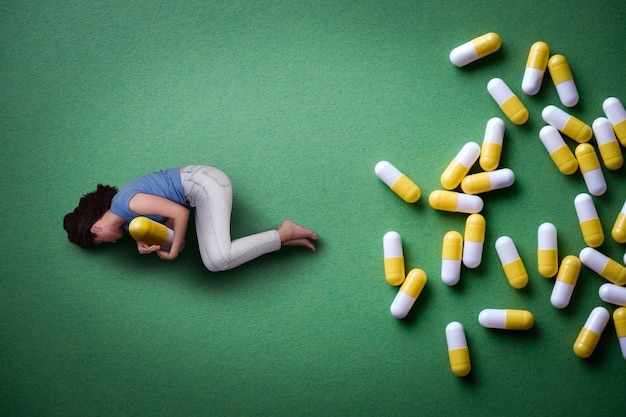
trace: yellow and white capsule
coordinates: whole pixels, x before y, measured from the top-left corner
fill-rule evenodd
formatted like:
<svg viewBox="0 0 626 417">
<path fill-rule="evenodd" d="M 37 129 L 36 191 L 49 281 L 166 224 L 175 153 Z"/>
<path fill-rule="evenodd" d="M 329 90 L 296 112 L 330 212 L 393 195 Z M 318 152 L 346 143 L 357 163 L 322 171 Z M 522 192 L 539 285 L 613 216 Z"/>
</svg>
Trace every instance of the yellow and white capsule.
<svg viewBox="0 0 626 417">
<path fill-rule="evenodd" d="M 484 171 L 492 171 L 496 169 L 500 163 L 505 127 L 504 121 L 500 118 L 494 117 L 487 122 L 479 159 L 479 164 Z"/>
<path fill-rule="evenodd" d="M 538 227 L 538 249 L 537 253 L 538 265 L 538 270 L 541 275 L 546 278 L 550 278 L 555 276 L 559 270 L 558 259 L 557 230 L 553 223 L 545 222 Z"/>
<path fill-rule="evenodd" d="M 484 309 L 479 313 L 478 320 L 482 326 L 488 328 L 512 330 L 527 330 L 533 327 L 534 323 L 534 317 L 532 313 L 526 310 L 506 309 Z"/>
<path fill-rule="evenodd" d="M 606 168 L 612 170 L 616 170 L 622 167 L 624 160 L 619 142 L 618 142 L 610 122 L 607 118 L 601 117 L 594 120 L 592 124 L 592 129 L 598 145 L 598 149 L 603 162 Z"/>
<path fill-rule="evenodd" d="M 384 235 L 383 240 L 384 264 L 385 277 L 387 282 L 391 285 L 396 286 L 401 285 L 405 278 L 405 266 L 403 253 L 402 242 L 400 234 L 394 231 L 390 231 Z"/>
<path fill-rule="evenodd" d="M 544 127 L 540 130 L 539 135 L 540 139 L 554 163 L 562 174 L 566 175 L 570 175 L 574 173 L 578 170 L 578 163 L 574 155 L 566 144 L 559 132 L 555 127 L 549 125 Z"/>
<path fill-rule="evenodd" d="M 606 308 L 602 307 L 597 307 L 592 310 L 578 336 L 573 347 L 574 353 L 581 358 L 587 358 L 593 353 L 606 326 L 610 316 Z"/>
<path fill-rule="evenodd" d="M 548 62 L 548 68 L 560 100 L 563 105 L 569 107 L 575 106 L 579 100 L 579 96 L 570 67 L 565 57 L 561 55 L 553 55 Z"/>
<path fill-rule="evenodd" d="M 451 191 L 435 190 L 429 196 L 429 203 L 433 209 L 444 211 L 464 213 L 478 213 L 484 208 L 484 203 L 481 197 L 474 195 L 469 195 Z"/>
<path fill-rule="evenodd" d="M 620 306 L 626 306 L 626 287 L 619 286 L 611 283 L 605 283 L 599 288 L 598 292 L 600 299 L 608 303 Z"/>
<path fill-rule="evenodd" d="M 544 42 L 536 42 L 531 46 L 527 61 L 521 87 L 524 92 L 528 95 L 534 95 L 538 93 L 541 87 L 545 71 L 547 67 L 549 56 L 549 46 Z"/>
<path fill-rule="evenodd" d="M 401 319 L 407 316 L 424 287 L 426 283 L 427 279 L 426 273 L 420 269 L 414 269 L 409 272 L 390 307 L 391 314 L 396 318 Z"/>
<path fill-rule="evenodd" d="M 626 147 L 626 110 L 620 100 L 615 97 L 608 97 L 603 103 L 603 109 L 612 126 L 615 133 L 622 146 Z"/>
<path fill-rule="evenodd" d="M 449 190 L 456 188 L 467 174 L 473 165 L 478 159 L 480 155 L 480 146 L 474 142 L 467 142 L 461 149 L 447 167 L 441 176 L 440 181 L 443 187 Z"/>
<path fill-rule="evenodd" d="M 496 240 L 495 247 L 500 260 L 507 279 L 509 283 L 513 288 L 520 289 L 525 287 L 528 282 L 528 275 L 514 242 L 509 236 L 501 236 Z"/>
<path fill-rule="evenodd" d="M 461 189 L 467 194 L 478 194 L 508 187 L 512 185 L 515 181 L 515 174 L 510 168 L 502 168 L 488 172 L 483 172 L 469 175 L 464 178 L 461 183 Z"/>
<path fill-rule="evenodd" d="M 486 222 L 483 216 L 475 213 L 468 216 L 465 227 L 463 249 L 463 264 L 469 268 L 475 268 L 479 266 L 482 260 L 486 228 Z"/>
<path fill-rule="evenodd" d="M 458 231 L 450 231 L 444 235 L 442 249 L 442 255 L 441 278 L 444 283 L 450 286 L 452 286 L 458 283 L 460 279 L 463 245 L 463 237 Z"/>
<path fill-rule="evenodd" d="M 140 216 L 135 218 L 129 223 L 128 230 L 130 235 L 137 241 L 143 242 L 149 245 L 160 245 L 162 251 L 166 251 L 170 250 L 174 235 L 173 230 L 164 225 L 146 217 Z"/>
<path fill-rule="evenodd" d="M 593 133 L 591 127 L 579 119 L 559 108 L 553 105 L 547 105 L 542 112 L 542 117 L 545 122 L 559 130 L 560 132 L 579 143 L 583 143 L 588 142 L 591 138 Z"/>
<path fill-rule="evenodd" d="M 447 325 L 445 330 L 450 366 L 453 373 L 459 377 L 463 377 L 470 373 L 471 367 L 470 356 L 464 329 L 461 323 L 457 322 L 452 322 Z"/>
<path fill-rule="evenodd" d="M 490 32 L 454 48 L 450 54 L 450 60 L 456 67 L 462 67 L 492 53 L 497 51 L 501 46 L 501 37 L 495 33 Z"/>
<path fill-rule="evenodd" d="M 564 258 L 561 263 L 555 282 L 551 295 L 550 301 L 553 306 L 559 309 L 565 308 L 569 303 L 579 276 L 581 268 L 581 262 L 576 256 L 570 255 Z"/>
<path fill-rule="evenodd" d="M 621 352 L 624 359 L 626 359 L 626 307 L 620 307 L 614 311 L 613 316 L 613 320 L 620 347 Z"/>
<path fill-rule="evenodd" d="M 601 168 L 599 160 L 595 150 L 591 144 L 583 143 L 577 146 L 575 150 L 575 155 L 577 159 L 579 167 L 588 190 L 592 195 L 599 196 L 604 194 L 607 189 L 607 184 Z"/>
<path fill-rule="evenodd" d="M 575 208 L 583 238 L 587 245 L 594 248 L 600 246 L 604 241 L 604 235 L 602 227 L 595 205 L 591 196 L 585 193 L 581 193 L 576 196 L 574 200 Z"/>
<path fill-rule="evenodd" d="M 598 274 L 603 278 L 616 285 L 621 286 L 626 285 L 626 267 L 590 246 L 581 250 L 579 257 L 582 263 L 587 267 Z"/>
<path fill-rule="evenodd" d="M 612 229 L 612 238 L 618 243 L 626 243 L 626 200 L 620 212 L 617 217 Z"/>
<path fill-rule="evenodd" d="M 421 193 L 420 188 L 410 179 L 389 162 L 387 161 L 379 161 L 375 167 L 375 172 L 378 177 L 399 196 L 408 203 L 413 203 L 419 200 Z"/>
<path fill-rule="evenodd" d="M 522 125 L 529 119 L 529 112 L 518 97 L 517 97 L 503 80 L 499 78 L 493 78 L 488 82 L 487 89 L 489 93 L 509 120 L 516 125 Z"/>
</svg>

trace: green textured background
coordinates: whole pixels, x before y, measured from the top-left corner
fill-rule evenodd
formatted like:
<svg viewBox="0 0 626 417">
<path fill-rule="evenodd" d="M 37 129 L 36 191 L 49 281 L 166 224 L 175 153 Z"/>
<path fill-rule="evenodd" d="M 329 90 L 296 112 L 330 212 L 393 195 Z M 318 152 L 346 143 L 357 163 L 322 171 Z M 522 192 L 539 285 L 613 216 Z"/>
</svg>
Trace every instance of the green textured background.
<svg viewBox="0 0 626 417">
<path fill-rule="evenodd" d="M 615 95 L 626 102 L 626 3 L 622 1 L 297 1 L 4 1 L 0 2 L 0 194 L 0 416 L 345 415 L 624 415 L 626 367 L 610 322 L 592 358 L 577 359 L 571 347 L 591 308 L 604 304 L 596 294 L 603 280 L 584 267 L 569 308 L 560 311 L 548 303 L 553 283 L 536 273 L 537 225 L 548 220 L 558 227 L 560 255 L 577 254 L 583 246 L 572 201 L 575 195 L 586 190 L 579 172 L 569 178 L 558 173 L 538 138 L 543 106 L 560 103 L 548 75 L 538 96 L 526 97 L 519 88 L 530 44 L 541 39 L 569 59 L 582 100 L 571 112 L 588 123 L 601 115 L 604 98 Z M 192 163 L 213 164 L 228 172 L 234 183 L 233 235 L 238 236 L 274 227 L 286 217 L 315 229 L 321 236 L 317 253 L 291 247 L 229 272 L 214 274 L 204 271 L 191 230 L 186 249 L 175 263 L 137 254 L 131 239 L 88 252 L 67 243 L 61 220 L 97 182 L 119 185 L 153 170 Z M 518 177 L 513 187 L 484 195 L 488 228 L 483 264 L 476 270 L 463 269 L 461 282 L 451 289 L 439 279 L 441 240 L 447 230 L 463 230 L 465 215 L 432 211 L 426 196 L 439 187 L 439 175 L 465 141 L 481 141 L 488 118 L 502 115 L 485 89 L 489 78 L 502 77 L 530 109 L 530 121 L 520 128 L 507 121 L 502 165 L 512 168 Z M 424 268 L 430 279 L 407 320 L 397 321 L 387 311 L 397 289 L 386 284 L 382 271 L 382 235 L 392 229 L 402 234 L 407 268 Z M 610 229 L 626 197 L 626 168 L 605 173 L 610 191 L 595 199 L 607 238 L 601 250 L 621 262 L 626 247 L 610 240 Z M 535 313 L 536 326 L 526 333 L 486 330 L 477 323 L 479 310 L 489 307 L 525 308 Z M 508 286 L 492 244 L 499 235 L 512 236 L 531 276 L 528 287 L 518 291 Z M 459 70 L 448 61 L 450 49 L 488 31 L 500 33 L 504 44 L 498 53 Z M 471 375 L 461 380 L 449 371 L 444 326 L 455 319 L 465 324 L 473 366 Z M 400 201 L 373 173 L 375 163 L 383 159 L 391 161 L 420 185 L 424 196 L 413 206 Z"/>
</svg>

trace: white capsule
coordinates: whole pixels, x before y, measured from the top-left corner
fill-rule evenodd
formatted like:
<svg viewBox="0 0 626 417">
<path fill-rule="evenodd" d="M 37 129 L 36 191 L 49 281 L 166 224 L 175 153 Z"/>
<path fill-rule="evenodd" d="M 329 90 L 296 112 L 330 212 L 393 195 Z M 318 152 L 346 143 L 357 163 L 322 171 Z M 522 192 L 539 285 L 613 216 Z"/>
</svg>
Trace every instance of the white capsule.
<svg viewBox="0 0 626 417">
<path fill-rule="evenodd" d="M 599 247 L 604 241 L 604 235 L 602 227 L 595 205 L 591 196 L 585 193 L 581 193 L 576 196 L 574 200 L 575 208 L 583 238 L 586 244 L 591 247 Z"/>
<path fill-rule="evenodd" d="M 573 347 L 575 354 L 581 358 L 587 358 L 592 354 L 607 324 L 610 317 L 608 310 L 603 307 L 597 307 L 592 310 L 579 334 Z"/>
<path fill-rule="evenodd" d="M 433 209 L 444 211 L 464 213 L 478 213 L 484 208 L 484 202 L 480 196 L 473 195 L 469 195 L 452 191 L 436 190 L 429 195 L 429 203 Z"/>
<path fill-rule="evenodd" d="M 620 100 L 614 97 L 608 97 L 603 103 L 603 109 L 612 126 L 615 133 L 622 146 L 626 147 L 626 110 Z"/>
<path fill-rule="evenodd" d="M 547 222 L 540 225 L 538 229 L 538 251 L 537 255 L 538 263 L 538 271 L 543 277 L 550 278 L 557 274 L 558 270 L 558 257 L 557 234 L 557 228 L 551 223 Z"/>
<path fill-rule="evenodd" d="M 463 245 L 463 238 L 459 232 L 451 231 L 444 236 L 442 248 L 442 261 L 441 278 L 444 283 L 450 286 L 457 284 L 460 279 L 462 257 Z"/>
<path fill-rule="evenodd" d="M 572 255 L 568 255 L 563 259 L 556 278 L 550 300 L 553 306 L 560 309 L 565 308 L 569 303 L 579 276 L 581 268 L 581 263 L 579 259 Z"/>
<path fill-rule="evenodd" d="M 462 67 L 496 51 L 501 47 L 501 38 L 495 33 L 491 32 L 473 39 L 453 49 L 450 54 L 450 60 L 456 67 Z"/>
<path fill-rule="evenodd" d="M 408 203 L 414 203 L 421 197 L 421 190 L 413 181 L 400 171 L 388 161 L 379 161 L 375 167 L 375 172 L 377 176 L 401 198 Z"/>
<path fill-rule="evenodd" d="M 488 121 L 486 126 L 479 159 L 479 164 L 484 171 L 493 171 L 498 167 L 500 160 L 505 129 L 505 125 L 503 120 L 497 117 L 493 117 Z"/>
<path fill-rule="evenodd" d="M 515 174 L 510 168 L 502 168 L 493 171 L 476 173 L 466 176 L 461 183 L 461 189 L 467 194 L 478 194 L 509 187 L 515 182 Z"/>
<path fill-rule="evenodd" d="M 528 282 L 528 275 L 514 242 L 509 236 L 501 236 L 496 241 L 495 245 L 496 251 L 500 260 L 507 279 L 509 283 L 513 288 L 520 289 L 526 286 Z"/>
<path fill-rule="evenodd" d="M 540 89 L 549 58 L 549 48 L 547 44 L 543 42 L 536 42 L 531 46 L 526 65 L 522 82 L 522 89 L 527 95 L 536 95 Z"/>
<path fill-rule="evenodd" d="M 383 240 L 384 264 L 385 278 L 390 285 L 396 286 L 403 283 L 405 276 L 405 268 L 401 236 L 396 231 L 390 231 L 384 235 Z"/>
<path fill-rule="evenodd" d="M 401 319 L 407 316 L 424 287 L 427 281 L 427 277 L 424 271 L 420 269 L 414 269 L 409 272 L 390 307 L 391 314 L 396 318 Z"/>
<path fill-rule="evenodd" d="M 622 167 L 624 161 L 619 142 L 618 142 L 610 122 L 607 118 L 599 117 L 592 124 L 592 129 L 598 145 L 598 150 L 606 168 L 612 170 L 616 170 Z"/>
<path fill-rule="evenodd" d="M 468 374 L 471 370 L 471 366 L 468 347 L 464 329 L 461 323 L 457 322 L 451 322 L 446 327 L 445 331 L 451 369 L 456 376 L 462 377 Z"/>
<path fill-rule="evenodd" d="M 626 306 L 626 287 L 619 286 L 611 283 L 605 283 L 598 289 L 599 296 L 603 301 L 620 306 Z"/>
<path fill-rule="evenodd" d="M 581 250 L 579 257 L 582 263 L 602 277 L 614 284 L 620 286 L 626 285 L 626 267 L 595 249 L 590 247 L 588 247 Z"/>
<path fill-rule="evenodd" d="M 478 320 L 483 327 L 497 329 L 520 330 L 527 330 L 534 326 L 534 317 L 531 312 L 525 310 L 503 309 L 484 309 L 479 313 Z"/>
<path fill-rule="evenodd" d="M 578 163 L 574 155 L 566 144 L 559 132 L 555 127 L 549 125 L 544 127 L 540 130 L 539 135 L 540 139 L 554 163 L 562 174 L 566 175 L 570 175 L 577 171 L 578 167 Z"/>
<path fill-rule="evenodd" d="M 577 104 L 579 100 L 579 96 L 573 77 L 570 67 L 565 57 L 557 54 L 551 57 L 548 62 L 548 69 L 550 73 L 558 95 L 562 104 L 568 107 L 572 107 Z"/>
<path fill-rule="evenodd" d="M 475 213 L 468 216 L 466 220 L 463 248 L 463 264 L 469 268 L 475 268 L 479 266 L 482 260 L 482 258 L 486 228 L 486 222 L 484 217 L 479 214 Z"/>
<path fill-rule="evenodd" d="M 473 165 L 479 158 L 481 150 L 480 146 L 474 142 L 467 142 L 461 149 L 447 167 L 441 176 L 440 181 L 443 187 L 449 190 L 456 188 L 467 174 Z"/>
</svg>

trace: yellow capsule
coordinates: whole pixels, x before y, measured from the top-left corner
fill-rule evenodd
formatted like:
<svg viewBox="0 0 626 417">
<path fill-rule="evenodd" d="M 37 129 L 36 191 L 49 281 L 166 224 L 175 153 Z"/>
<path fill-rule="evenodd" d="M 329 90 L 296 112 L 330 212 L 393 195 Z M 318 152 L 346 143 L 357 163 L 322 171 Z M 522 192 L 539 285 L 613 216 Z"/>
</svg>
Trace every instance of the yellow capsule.
<svg viewBox="0 0 626 417">
<path fill-rule="evenodd" d="M 500 108 L 513 124 L 519 125 L 523 124 L 528 120 L 529 116 L 528 110 L 501 78 L 494 78 L 488 82 L 487 89 L 489 93 Z"/>
<path fill-rule="evenodd" d="M 479 173 L 466 176 L 461 183 L 461 189 L 467 194 L 478 194 L 508 187 L 512 185 L 515 180 L 515 176 L 512 170 L 508 168 L 502 168 L 492 171 Z"/>
<path fill-rule="evenodd" d="M 471 365 L 468 347 L 463 326 L 458 322 L 451 322 L 446 327 L 445 331 L 451 370 L 456 376 L 461 377 L 466 376 L 471 371 Z"/>
<path fill-rule="evenodd" d="M 484 309 L 479 314 L 478 320 L 483 327 L 490 328 L 512 330 L 527 330 L 533 327 L 534 323 L 534 317 L 532 313 L 526 310 L 504 309 Z"/>
<path fill-rule="evenodd" d="M 584 143 L 589 141 L 593 134 L 592 128 L 581 120 L 553 105 L 550 105 L 545 107 L 541 114 L 544 121 L 557 129 L 565 135 L 579 143 Z"/>
<path fill-rule="evenodd" d="M 444 211 L 466 213 L 478 213 L 483 209 L 484 203 L 481 197 L 474 195 L 469 195 L 451 191 L 435 190 L 429 196 L 429 203 L 433 209 Z"/>
<path fill-rule="evenodd" d="M 442 250 L 442 261 L 441 278 L 444 283 L 450 286 L 457 284 L 460 278 L 461 266 L 463 247 L 463 237 L 458 231 L 450 231 L 444 235 Z"/>
<path fill-rule="evenodd" d="M 420 188 L 410 179 L 389 162 L 387 161 L 381 161 L 375 165 L 375 173 L 386 185 L 407 203 L 413 203 L 420 199 L 421 193 Z"/>
<path fill-rule="evenodd" d="M 474 142 L 467 142 L 461 149 L 442 174 L 440 180 L 443 187 L 449 190 L 456 188 L 467 174 L 480 155 L 480 146 Z"/>
<path fill-rule="evenodd" d="M 427 282 L 427 277 L 425 272 L 420 269 L 413 269 L 408 274 L 398 292 L 390 308 L 390 311 L 393 316 L 399 319 L 406 317 Z"/>
<path fill-rule="evenodd" d="M 520 289 L 526 286 L 528 282 L 528 275 L 522 260 L 512 239 L 507 236 L 501 236 L 496 240 L 495 247 L 507 279 L 509 283 L 513 288 Z"/>
<path fill-rule="evenodd" d="M 484 171 L 494 171 L 498 166 L 500 161 L 505 128 L 505 125 L 503 120 L 497 117 L 492 117 L 487 123 L 481 148 L 479 164 Z"/>
<path fill-rule="evenodd" d="M 540 89 L 549 58 L 549 48 L 547 44 L 543 42 L 536 42 L 531 47 L 528 57 L 522 83 L 522 89 L 527 95 L 536 95 Z"/>
<path fill-rule="evenodd" d="M 602 227 L 595 205 L 591 196 L 585 193 L 581 193 L 576 196 L 574 200 L 575 208 L 583 238 L 586 244 L 591 247 L 599 247 L 604 241 L 604 235 Z"/>
<path fill-rule="evenodd" d="M 613 284 L 620 286 L 626 285 L 626 266 L 624 266 L 595 249 L 587 246 L 586 248 L 582 249 L 579 255 L 581 262 L 590 269 Z"/>
<path fill-rule="evenodd" d="M 598 157 L 592 145 L 585 143 L 578 145 L 575 150 L 575 155 L 586 185 L 590 193 L 596 196 L 603 195 L 607 189 L 607 184 L 602 171 Z"/>
<path fill-rule="evenodd" d="M 573 349 L 576 355 L 581 358 L 587 358 L 593 353 L 610 317 L 608 311 L 603 307 L 596 307 L 591 312 L 585 324 L 581 330 L 574 344 Z"/>
<path fill-rule="evenodd" d="M 558 257 L 557 234 L 557 228 L 551 223 L 546 222 L 540 225 L 538 229 L 538 249 L 537 253 L 538 265 L 538 270 L 541 275 L 546 278 L 550 278 L 557 274 L 558 270 Z"/>
<path fill-rule="evenodd" d="M 598 150 L 606 168 L 612 170 L 617 170 L 623 166 L 624 160 L 619 142 L 618 142 L 610 122 L 607 118 L 599 117 L 592 124 L 592 129 L 598 145 Z"/>
<path fill-rule="evenodd" d="M 396 231 L 390 231 L 384 235 L 383 240 L 384 268 L 386 281 L 391 285 L 396 286 L 402 284 L 405 278 L 405 266 L 402 246 L 401 237 Z"/>
<path fill-rule="evenodd" d="M 572 107 L 577 104 L 579 100 L 579 96 L 571 70 L 567 61 L 562 55 L 555 55 L 548 60 L 548 68 L 559 97 L 562 104 L 568 107 Z"/>
<path fill-rule="evenodd" d="M 603 109 L 612 126 L 615 133 L 622 146 L 626 147 L 626 110 L 620 100 L 615 97 L 608 97 L 603 103 Z"/>
<path fill-rule="evenodd" d="M 553 306 L 560 309 L 565 308 L 569 303 L 579 276 L 581 268 L 581 262 L 576 256 L 570 255 L 564 258 L 558 271 L 550 300 Z"/>
<path fill-rule="evenodd" d="M 624 204 L 619 213 L 612 229 L 612 236 L 615 241 L 619 243 L 626 243 L 626 200 Z"/>
<path fill-rule="evenodd" d="M 130 235 L 136 240 L 147 244 L 148 245 L 160 245 L 162 250 L 169 251 L 173 237 L 173 231 L 166 226 L 146 217 L 140 216 L 133 219 L 129 224 L 128 230 Z"/>
<path fill-rule="evenodd" d="M 561 136 L 559 132 L 555 127 L 549 125 L 542 128 L 539 133 L 539 137 L 554 163 L 562 174 L 566 175 L 570 175 L 578 170 L 578 163 L 574 155 Z"/>
<path fill-rule="evenodd" d="M 475 268 L 479 266 L 482 260 L 482 256 L 484 244 L 486 228 L 486 223 L 485 218 L 481 215 L 476 213 L 468 216 L 465 227 L 463 249 L 463 264 L 469 268 Z"/>
<path fill-rule="evenodd" d="M 501 47 L 501 37 L 495 33 L 491 32 L 473 39 L 453 49 L 450 54 L 450 60 L 455 66 L 460 67 L 464 66 L 496 51 Z"/>
<path fill-rule="evenodd" d="M 623 358 L 626 359 L 626 307 L 620 307 L 615 310 L 613 314 L 613 321 L 615 326 L 616 334 L 618 338 Z"/>
</svg>

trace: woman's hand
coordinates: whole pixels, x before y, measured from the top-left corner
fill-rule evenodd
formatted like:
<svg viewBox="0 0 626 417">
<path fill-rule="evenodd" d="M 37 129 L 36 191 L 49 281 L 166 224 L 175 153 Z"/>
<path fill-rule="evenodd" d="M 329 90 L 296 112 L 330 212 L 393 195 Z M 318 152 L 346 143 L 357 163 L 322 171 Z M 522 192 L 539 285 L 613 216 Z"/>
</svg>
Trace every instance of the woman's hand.
<svg viewBox="0 0 626 417">
<path fill-rule="evenodd" d="M 168 252 L 158 249 L 156 252 L 159 258 L 163 260 L 173 260 L 177 258 L 178 256 L 178 252 L 168 251 L 170 252 Z"/>
<path fill-rule="evenodd" d="M 143 242 L 137 241 L 137 244 L 138 252 L 143 255 L 144 254 L 148 254 L 156 251 L 160 251 L 160 246 L 158 245 L 147 245 L 147 244 Z"/>
</svg>

